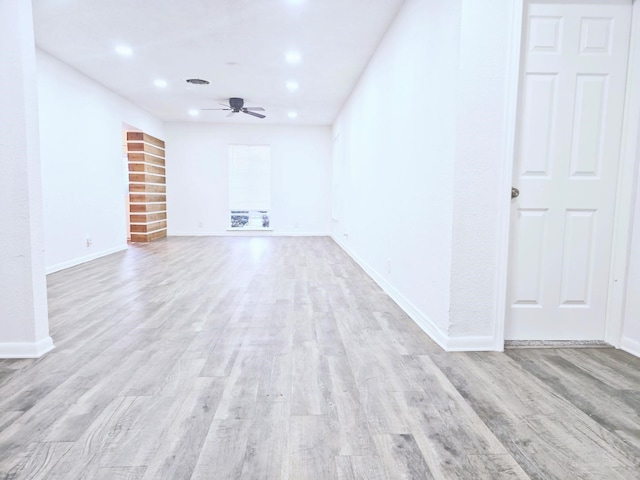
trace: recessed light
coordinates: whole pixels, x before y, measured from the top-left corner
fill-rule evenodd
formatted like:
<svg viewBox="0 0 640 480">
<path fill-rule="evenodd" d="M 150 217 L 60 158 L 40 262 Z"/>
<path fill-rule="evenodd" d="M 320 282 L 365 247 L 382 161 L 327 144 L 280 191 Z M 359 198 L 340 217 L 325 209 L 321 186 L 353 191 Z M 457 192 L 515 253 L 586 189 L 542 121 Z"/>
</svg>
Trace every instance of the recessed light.
<svg viewBox="0 0 640 480">
<path fill-rule="evenodd" d="M 291 119 L 293 119 L 297 118 L 298 114 L 297 112 L 293 111 L 292 111 L 288 113 L 288 117 Z"/>
<path fill-rule="evenodd" d="M 299 52 L 291 51 L 287 53 L 286 52 L 285 58 L 288 63 L 299 63 L 301 60 L 301 55 Z"/>
<path fill-rule="evenodd" d="M 207 80 L 195 78 L 191 78 L 193 79 L 187 79 L 186 82 L 191 84 L 200 85 L 208 85 L 210 82 Z"/>
<path fill-rule="evenodd" d="M 295 5 L 301 4 L 305 1 L 303 0 L 287 0 L 288 3 Z"/>
<path fill-rule="evenodd" d="M 124 56 L 130 56 L 134 53 L 133 52 L 131 48 L 127 46 L 122 45 L 115 48 L 116 53 L 117 53 Z"/>
<path fill-rule="evenodd" d="M 188 115 L 195 116 L 199 116 L 199 111 L 195 109 L 190 109 L 188 113 L 190 114 Z"/>
<path fill-rule="evenodd" d="M 291 80 L 286 83 L 286 88 L 290 91 L 295 91 L 299 89 L 299 85 L 298 82 Z"/>
<path fill-rule="evenodd" d="M 164 88 L 168 85 L 166 80 L 162 79 L 157 79 L 154 81 L 154 85 L 159 88 Z"/>
</svg>

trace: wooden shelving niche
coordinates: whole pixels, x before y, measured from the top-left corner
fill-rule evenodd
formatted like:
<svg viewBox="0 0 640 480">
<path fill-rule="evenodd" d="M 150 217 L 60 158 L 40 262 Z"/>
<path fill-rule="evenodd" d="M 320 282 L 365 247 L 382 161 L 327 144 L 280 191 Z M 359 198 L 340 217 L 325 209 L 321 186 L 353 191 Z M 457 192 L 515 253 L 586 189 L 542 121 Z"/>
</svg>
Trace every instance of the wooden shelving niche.
<svg viewBox="0 0 640 480">
<path fill-rule="evenodd" d="M 166 195 L 165 154 L 165 142 L 142 132 L 127 132 L 127 152 L 129 171 L 129 196 L 130 236 L 132 242 L 148 242 L 166 236 L 167 230 Z"/>
</svg>

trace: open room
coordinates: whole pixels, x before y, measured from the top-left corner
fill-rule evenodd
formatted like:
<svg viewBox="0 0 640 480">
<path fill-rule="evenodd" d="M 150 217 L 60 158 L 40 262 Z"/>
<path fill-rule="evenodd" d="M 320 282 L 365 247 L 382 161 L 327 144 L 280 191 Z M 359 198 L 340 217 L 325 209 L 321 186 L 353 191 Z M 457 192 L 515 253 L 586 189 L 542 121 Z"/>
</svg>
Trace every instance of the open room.
<svg viewBox="0 0 640 480">
<path fill-rule="evenodd" d="M 196 1 L 3 0 L 0 4 L 0 166 L 0 477 L 15 479 L 541 479 L 637 479 L 640 475 L 640 6 L 639 0 L 222 0 Z"/>
</svg>

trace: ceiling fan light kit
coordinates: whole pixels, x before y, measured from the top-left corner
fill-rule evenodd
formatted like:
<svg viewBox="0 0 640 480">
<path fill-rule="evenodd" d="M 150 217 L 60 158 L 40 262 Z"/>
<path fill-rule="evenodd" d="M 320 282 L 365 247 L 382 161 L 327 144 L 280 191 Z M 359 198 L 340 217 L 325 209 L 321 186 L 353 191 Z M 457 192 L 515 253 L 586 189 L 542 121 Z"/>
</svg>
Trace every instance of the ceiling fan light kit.
<svg viewBox="0 0 640 480">
<path fill-rule="evenodd" d="M 236 97 L 231 97 L 233 98 L 229 98 L 229 104 L 227 105 L 221 104 L 228 108 L 201 109 L 204 110 L 214 110 L 229 111 L 228 117 L 232 116 L 237 113 L 243 113 L 260 118 L 266 118 L 266 116 L 255 112 L 260 111 L 265 111 L 264 107 L 244 107 L 244 99 Z"/>
</svg>

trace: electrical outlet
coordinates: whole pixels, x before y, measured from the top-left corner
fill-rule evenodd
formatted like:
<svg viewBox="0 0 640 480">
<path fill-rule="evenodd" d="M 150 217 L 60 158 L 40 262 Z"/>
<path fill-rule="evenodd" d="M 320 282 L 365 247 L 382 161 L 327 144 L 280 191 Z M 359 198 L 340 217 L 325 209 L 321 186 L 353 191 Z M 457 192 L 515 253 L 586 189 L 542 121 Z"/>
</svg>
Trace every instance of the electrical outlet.
<svg viewBox="0 0 640 480">
<path fill-rule="evenodd" d="M 88 236 L 86 239 L 86 247 L 91 247 L 92 245 L 92 241 L 91 237 Z"/>
<path fill-rule="evenodd" d="M 387 261 L 387 273 L 390 274 L 391 274 L 392 264 L 391 260 L 389 258 Z"/>
<path fill-rule="evenodd" d="M 201 221 L 198 222 L 198 227 L 201 228 L 203 228 L 203 222 Z"/>
</svg>

